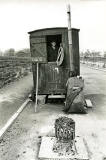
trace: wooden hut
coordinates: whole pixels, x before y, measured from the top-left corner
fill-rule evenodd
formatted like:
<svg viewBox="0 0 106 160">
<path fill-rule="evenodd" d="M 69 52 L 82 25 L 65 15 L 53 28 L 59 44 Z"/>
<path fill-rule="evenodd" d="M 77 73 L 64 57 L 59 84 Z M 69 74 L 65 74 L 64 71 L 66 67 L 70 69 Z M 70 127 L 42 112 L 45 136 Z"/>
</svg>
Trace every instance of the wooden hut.
<svg viewBox="0 0 106 160">
<path fill-rule="evenodd" d="M 36 30 L 29 32 L 30 38 L 30 47 L 32 59 L 37 57 L 44 60 L 44 63 L 39 63 L 39 78 L 38 76 L 39 81 L 38 90 L 38 94 L 50 95 L 51 94 L 66 94 L 66 83 L 69 76 L 70 66 L 70 61 L 68 35 L 68 28 L 64 27 L 61 27 L 57 28 L 48 28 Z M 72 43 L 73 61 L 74 69 L 78 75 L 80 74 L 79 55 L 79 29 L 73 29 L 75 28 L 71 29 L 72 33 Z M 56 61 L 49 60 L 49 48 L 52 41 L 56 42 L 57 47 L 59 48 L 60 43 L 62 43 L 64 51 L 64 59 L 61 65 L 59 66 L 57 66 Z M 33 63 L 32 66 L 33 76 L 34 88 L 34 92 L 36 89 L 36 63 Z"/>
</svg>

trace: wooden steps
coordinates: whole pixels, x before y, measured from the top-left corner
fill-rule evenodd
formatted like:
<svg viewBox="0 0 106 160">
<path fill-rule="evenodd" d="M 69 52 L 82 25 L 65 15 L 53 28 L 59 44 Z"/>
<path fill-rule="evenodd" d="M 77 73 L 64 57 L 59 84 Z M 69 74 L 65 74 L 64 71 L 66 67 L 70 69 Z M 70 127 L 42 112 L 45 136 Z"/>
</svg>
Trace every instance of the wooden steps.
<svg viewBox="0 0 106 160">
<path fill-rule="evenodd" d="M 65 95 L 50 95 L 49 94 L 48 99 L 64 99 L 65 97 Z"/>
<path fill-rule="evenodd" d="M 92 108 L 93 106 L 93 105 L 90 99 L 86 99 L 85 102 L 86 100 L 86 104 L 88 108 Z"/>
</svg>

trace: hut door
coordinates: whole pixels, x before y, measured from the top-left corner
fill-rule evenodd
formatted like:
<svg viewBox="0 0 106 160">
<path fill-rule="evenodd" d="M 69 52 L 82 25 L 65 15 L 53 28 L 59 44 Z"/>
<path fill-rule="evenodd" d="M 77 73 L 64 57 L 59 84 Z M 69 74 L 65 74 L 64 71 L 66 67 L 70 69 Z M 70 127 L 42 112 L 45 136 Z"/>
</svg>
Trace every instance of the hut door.
<svg viewBox="0 0 106 160">
<path fill-rule="evenodd" d="M 60 67 L 56 67 L 58 66 L 54 63 L 52 62 L 47 64 L 47 66 L 46 70 L 47 68 L 46 73 L 46 89 L 47 89 L 49 93 L 54 94 L 58 94 L 58 93 L 60 94 L 64 92 L 64 87 L 65 89 L 64 84 L 64 72 L 63 74 L 64 70 Z"/>
<path fill-rule="evenodd" d="M 31 50 L 32 57 L 41 57 L 46 58 L 47 61 L 47 56 L 46 43 L 45 37 L 31 37 L 30 43 L 31 47 L 30 46 Z"/>
<path fill-rule="evenodd" d="M 46 45 L 46 41 L 44 36 L 37 37 L 33 36 L 34 37 L 30 37 L 30 44 L 31 54 L 32 58 L 39 58 L 37 59 L 41 58 L 46 60 L 44 61 L 47 61 L 47 56 Z M 38 85 L 39 83 L 39 88 L 41 91 L 42 93 L 43 85 L 45 80 L 44 76 L 45 77 L 44 73 L 42 71 L 44 70 L 41 68 L 43 64 L 41 65 L 39 65 L 39 81 Z M 34 84 L 34 88 L 36 88 L 36 74 L 37 74 L 36 70 L 37 68 L 35 63 L 32 63 L 33 76 Z"/>
</svg>

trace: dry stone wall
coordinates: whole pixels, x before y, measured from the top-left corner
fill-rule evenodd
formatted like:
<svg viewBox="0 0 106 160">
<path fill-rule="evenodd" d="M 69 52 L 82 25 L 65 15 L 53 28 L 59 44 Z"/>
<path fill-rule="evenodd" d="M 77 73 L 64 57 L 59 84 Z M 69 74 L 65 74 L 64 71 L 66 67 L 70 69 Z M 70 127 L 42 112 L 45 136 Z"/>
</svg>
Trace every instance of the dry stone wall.
<svg viewBox="0 0 106 160">
<path fill-rule="evenodd" d="M 31 64 L 27 59 L 22 57 L 23 58 L 19 57 L 21 58 L 15 57 L 7 57 L 1 56 L 0 59 L 0 88 L 9 83 L 22 77 L 27 75 L 31 70 Z"/>
</svg>

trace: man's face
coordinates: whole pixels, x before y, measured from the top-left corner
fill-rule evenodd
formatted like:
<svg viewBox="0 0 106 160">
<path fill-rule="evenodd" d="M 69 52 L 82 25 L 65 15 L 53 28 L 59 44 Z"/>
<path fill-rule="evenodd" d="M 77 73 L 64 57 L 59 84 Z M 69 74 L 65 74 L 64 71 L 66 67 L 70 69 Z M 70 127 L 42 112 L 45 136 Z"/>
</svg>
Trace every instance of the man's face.
<svg viewBox="0 0 106 160">
<path fill-rule="evenodd" d="M 53 42 L 51 43 L 54 48 L 56 46 L 56 42 Z"/>
</svg>

